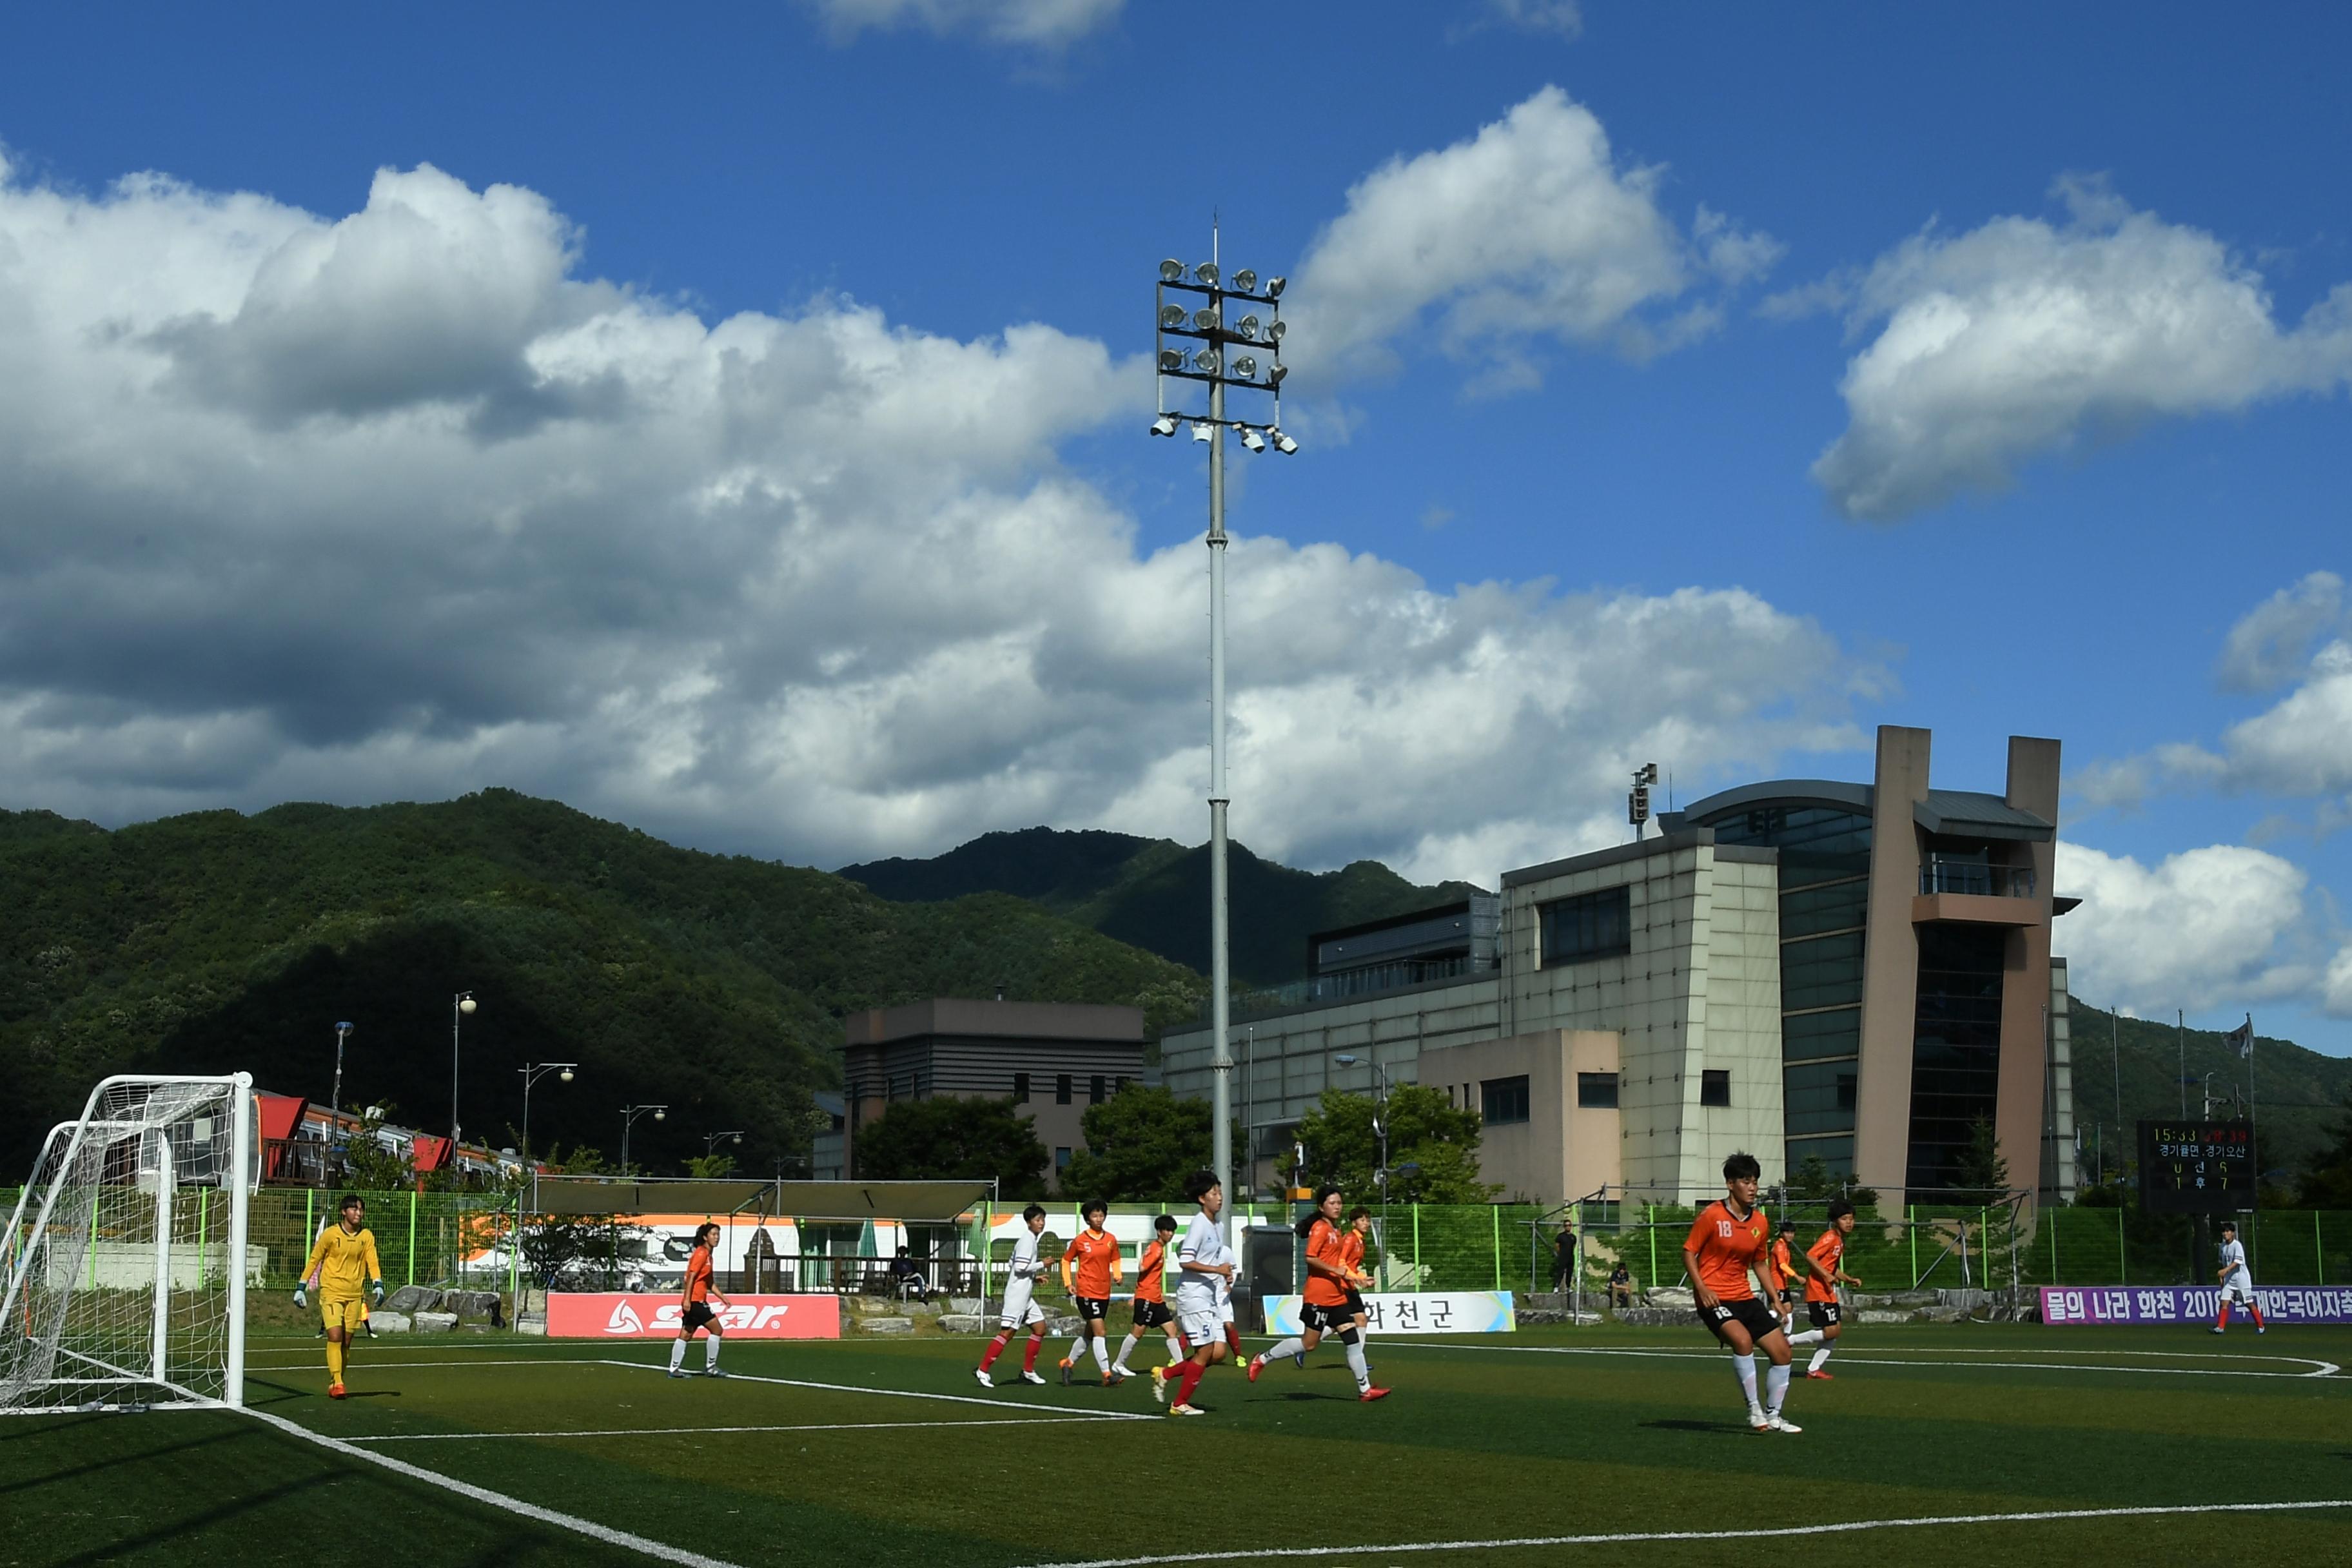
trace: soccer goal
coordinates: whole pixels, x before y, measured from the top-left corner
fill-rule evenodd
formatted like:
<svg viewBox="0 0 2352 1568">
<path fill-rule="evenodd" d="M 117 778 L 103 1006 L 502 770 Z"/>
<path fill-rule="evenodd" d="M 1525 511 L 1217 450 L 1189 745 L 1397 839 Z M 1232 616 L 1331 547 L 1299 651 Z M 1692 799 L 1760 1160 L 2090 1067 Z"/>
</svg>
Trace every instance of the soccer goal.
<svg viewBox="0 0 2352 1568">
<path fill-rule="evenodd" d="M 255 1265 L 247 1246 L 248 1201 L 260 1173 L 251 1078 L 115 1076 L 98 1085 L 79 1119 L 52 1128 L 0 1245 L 0 1412 L 135 1408 L 161 1405 L 242 1405 L 245 1289 Z"/>
</svg>

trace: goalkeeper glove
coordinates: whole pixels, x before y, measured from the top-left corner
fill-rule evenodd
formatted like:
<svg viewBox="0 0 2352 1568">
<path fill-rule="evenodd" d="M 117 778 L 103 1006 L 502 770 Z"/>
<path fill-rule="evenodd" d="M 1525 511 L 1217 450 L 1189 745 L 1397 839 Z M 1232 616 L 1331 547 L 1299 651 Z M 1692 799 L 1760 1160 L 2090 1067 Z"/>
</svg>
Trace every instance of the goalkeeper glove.
<svg viewBox="0 0 2352 1568">
<path fill-rule="evenodd" d="M 372 1295 L 372 1305 L 381 1306 L 384 1298 L 384 1288 L 381 1280 L 370 1280 L 369 1285 Z"/>
<path fill-rule="evenodd" d="M 294 1305 L 299 1309 L 307 1309 L 306 1285 L 298 1283 L 293 1291 Z"/>
</svg>

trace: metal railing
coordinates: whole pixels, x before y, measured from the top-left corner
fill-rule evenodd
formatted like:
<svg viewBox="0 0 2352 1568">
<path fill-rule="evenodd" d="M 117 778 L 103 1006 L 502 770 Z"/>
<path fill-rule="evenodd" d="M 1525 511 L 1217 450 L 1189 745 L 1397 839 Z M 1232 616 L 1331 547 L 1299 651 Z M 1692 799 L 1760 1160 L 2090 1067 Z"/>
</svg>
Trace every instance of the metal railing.
<svg viewBox="0 0 2352 1568">
<path fill-rule="evenodd" d="M 2033 898 L 2037 890 L 2036 874 L 2031 867 L 1995 866 L 1977 861 L 1931 858 L 1920 867 L 1919 891 L 1923 894 L 1951 894 L 2018 898 Z"/>
</svg>

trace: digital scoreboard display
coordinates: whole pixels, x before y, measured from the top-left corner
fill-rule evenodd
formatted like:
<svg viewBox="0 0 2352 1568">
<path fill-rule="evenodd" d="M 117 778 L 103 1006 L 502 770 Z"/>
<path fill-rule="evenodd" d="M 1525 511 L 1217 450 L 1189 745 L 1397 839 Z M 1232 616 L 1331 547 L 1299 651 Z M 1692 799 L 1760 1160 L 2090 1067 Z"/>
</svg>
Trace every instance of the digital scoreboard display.
<svg viewBox="0 0 2352 1568">
<path fill-rule="evenodd" d="M 2138 1125 L 2141 1205 L 2144 1211 L 2160 1213 L 2232 1212 L 2254 1207 L 2255 1187 L 2254 1148 L 2251 1125 L 2245 1121 L 2141 1121 Z"/>
</svg>

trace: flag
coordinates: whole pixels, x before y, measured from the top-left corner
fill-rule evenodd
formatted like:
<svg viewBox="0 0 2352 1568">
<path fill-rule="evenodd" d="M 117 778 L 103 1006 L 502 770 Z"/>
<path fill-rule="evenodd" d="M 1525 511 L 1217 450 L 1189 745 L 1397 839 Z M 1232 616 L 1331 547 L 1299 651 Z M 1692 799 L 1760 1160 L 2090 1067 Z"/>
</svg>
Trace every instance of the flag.
<svg viewBox="0 0 2352 1568">
<path fill-rule="evenodd" d="M 2223 1044 L 2234 1049 L 2242 1059 L 2250 1059 L 2253 1042 L 2250 1016 L 2245 1023 L 2223 1037 Z"/>
</svg>

